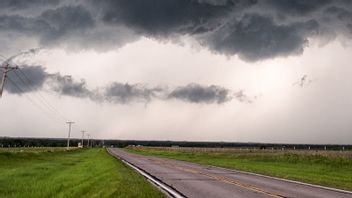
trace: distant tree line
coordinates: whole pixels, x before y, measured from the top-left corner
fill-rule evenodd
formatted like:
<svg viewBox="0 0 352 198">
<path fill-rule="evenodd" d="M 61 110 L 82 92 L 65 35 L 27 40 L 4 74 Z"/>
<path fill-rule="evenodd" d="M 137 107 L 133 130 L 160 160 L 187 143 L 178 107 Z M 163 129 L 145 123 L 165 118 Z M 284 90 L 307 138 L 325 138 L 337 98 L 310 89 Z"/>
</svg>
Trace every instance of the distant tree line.
<svg viewBox="0 0 352 198">
<path fill-rule="evenodd" d="M 0 137 L 0 147 L 63 147 L 67 146 L 67 139 L 63 138 L 20 138 L 4 137 Z M 75 147 L 76 147 L 81 143 L 81 139 L 70 139 L 70 146 Z M 101 140 L 92 140 L 92 146 L 96 146 L 97 147 L 102 146 L 101 142 L 103 141 Z M 86 147 L 87 141 L 85 139 L 84 144 Z"/>
<path fill-rule="evenodd" d="M 329 150 L 352 150 L 352 145 L 323 144 L 283 144 L 261 143 L 251 143 L 229 142 L 206 142 L 184 141 L 158 141 L 136 140 L 115 140 L 93 139 L 92 142 L 93 147 L 100 147 L 104 146 L 111 147 L 125 147 L 130 145 L 139 146 L 167 147 L 201 147 L 224 148 L 234 148 L 277 149 L 294 149 Z M 0 137 L 0 147 L 65 147 L 67 143 L 67 139 L 61 138 L 20 138 L 4 137 Z M 77 146 L 81 141 L 81 139 L 70 139 L 70 146 Z M 87 140 L 85 140 L 84 144 L 87 145 Z"/>
<path fill-rule="evenodd" d="M 171 146 L 178 147 L 198 147 L 203 148 L 201 147 L 220 148 L 242 148 L 263 149 L 300 149 L 323 150 L 352 150 L 352 145 L 346 145 L 328 144 L 322 145 L 324 144 L 285 144 L 263 143 L 257 143 L 225 142 L 206 142 L 184 141 L 151 141 L 129 140 L 104 140 L 104 143 L 107 147 L 108 145 L 116 147 L 125 147 L 130 145 L 137 146 L 142 146 L 165 147 L 173 147 Z"/>
</svg>

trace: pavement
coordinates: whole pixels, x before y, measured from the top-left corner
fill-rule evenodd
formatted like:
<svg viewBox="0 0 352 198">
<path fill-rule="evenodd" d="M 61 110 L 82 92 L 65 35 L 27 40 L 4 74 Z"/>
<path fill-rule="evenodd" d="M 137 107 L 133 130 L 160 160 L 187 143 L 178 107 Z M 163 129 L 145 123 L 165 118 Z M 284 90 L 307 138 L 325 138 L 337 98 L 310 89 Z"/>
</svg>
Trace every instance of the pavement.
<svg viewBox="0 0 352 198">
<path fill-rule="evenodd" d="M 130 153 L 117 148 L 108 148 L 109 153 L 135 166 L 178 192 L 185 197 L 194 198 L 251 198 L 274 197 L 278 198 L 285 197 L 313 198 L 352 198 L 352 192 L 342 191 L 301 183 L 253 174 L 240 171 L 231 170 L 210 166 L 201 165 L 193 163 L 163 158 L 146 156 Z"/>
</svg>

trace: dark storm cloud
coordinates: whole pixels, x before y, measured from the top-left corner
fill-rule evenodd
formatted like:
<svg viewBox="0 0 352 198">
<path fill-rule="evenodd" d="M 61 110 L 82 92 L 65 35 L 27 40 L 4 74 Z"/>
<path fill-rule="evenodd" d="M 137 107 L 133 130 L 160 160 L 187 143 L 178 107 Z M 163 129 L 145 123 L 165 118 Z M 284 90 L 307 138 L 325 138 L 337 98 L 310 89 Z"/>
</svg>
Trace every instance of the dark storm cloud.
<svg viewBox="0 0 352 198">
<path fill-rule="evenodd" d="M 90 1 L 104 9 L 101 15 L 102 20 L 111 25 L 122 25 L 126 26 L 140 34 L 158 39 L 163 38 L 176 37 L 180 35 L 191 35 L 205 47 L 210 48 L 213 52 L 229 55 L 238 55 L 243 59 L 250 61 L 254 61 L 276 57 L 302 54 L 305 48 L 309 43 L 309 38 L 320 36 L 324 36 L 324 31 L 339 31 L 333 23 L 328 23 L 324 21 L 324 9 L 333 5 L 338 6 L 343 6 L 349 4 L 345 1 L 317 0 L 308 1 L 302 0 L 287 1 L 275 0 L 252 1 L 230 0 L 214 1 L 216 0 L 161 0 L 141 1 L 137 0 L 133 1 L 129 0 L 105 0 L 101 1 Z M 347 29 L 352 25 L 346 24 Z M 342 20 L 341 17 L 337 20 Z"/>
<path fill-rule="evenodd" d="M 0 3 L 0 9 L 3 10 L 7 9 L 12 10 L 18 10 L 34 8 L 40 6 L 54 5 L 58 5 L 60 2 L 60 0 L 1 0 Z"/>
<path fill-rule="evenodd" d="M 18 94 L 24 94 L 24 93 L 37 91 L 46 88 L 59 94 L 60 95 L 65 95 L 77 97 L 93 97 L 93 93 L 86 88 L 86 83 L 83 79 L 79 81 L 74 80 L 71 76 L 64 76 L 59 73 L 52 74 L 46 72 L 45 68 L 41 66 L 36 66 L 20 65 L 19 69 L 11 70 L 8 74 L 8 78 L 5 88 L 9 93 Z"/>
<path fill-rule="evenodd" d="M 132 84 L 124 83 L 126 84 L 120 83 L 115 82 L 105 88 L 105 93 L 104 98 L 108 101 L 116 103 L 128 103 L 132 101 L 148 102 L 149 101 L 154 97 L 156 96 L 156 92 L 159 92 L 164 91 L 160 88 L 149 88 L 144 85 L 140 84 Z"/>
<path fill-rule="evenodd" d="M 39 66 L 20 66 L 21 71 L 17 70 L 10 72 L 9 78 L 16 84 L 16 86 L 11 82 L 6 83 L 6 91 L 13 94 L 23 94 L 28 92 L 32 92 L 40 90 L 44 90 L 58 94 L 60 96 L 69 96 L 79 98 L 86 98 L 99 103 L 105 102 L 123 104 L 127 104 L 137 102 L 149 102 L 156 99 L 161 100 L 179 100 L 192 103 L 219 104 L 227 102 L 233 99 L 237 99 L 240 102 L 251 103 L 252 99 L 246 95 L 243 91 L 233 92 L 231 90 L 215 85 L 206 86 L 194 83 L 183 86 L 172 88 L 157 86 L 149 86 L 145 84 L 134 84 L 114 82 L 104 87 L 99 87 L 95 89 L 89 89 L 86 82 L 84 79 L 76 80 L 70 76 L 57 73 L 47 73 L 43 67 Z M 21 87 L 19 91 L 17 87 Z"/>
<path fill-rule="evenodd" d="M 94 25 L 94 21 L 90 13 L 84 7 L 80 6 L 71 7 L 65 6 L 67 7 L 63 7 L 56 9 L 52 10 L 48 10 L 44 12 L 40 15 L 39 20 L 45 21 L 50 27 L 47 31 L 42 39 L 43 42 L 49 42 L 57 39 L 61 37 L 66 36 L 70 33 L 79 33 L 93 27 Z"/>
<path fill-rule="evenodd" d="M 50 29 L 50 25 L 45 22 L 46 21 L 35 19 L 37 18 L 29 18 L 17 15 L 3 15 L 1 16 L 0 17 L 0 28 L 2 31 L 6 31 L 11 32 L 11 31 L 18 32 L 31 35 L 39 33 L 42 31 L 46 31 L 46 30 Z"/>
<path fill-rule="evenodd" d="M 336 16 L 339 20 L 344 21 L 348 21 L 352 23 L 352 12 L 350 9 L 349 11 L 343 8 L 332 6 L 334 7 L 330 7 L 325 10 L 326 13 Z"/>
<path fill-rule="evenodd" d="M 209 86 L 204 86 L 197 84 L 190 84 L 186 86 L 179 87 L 172 91 L 168 96 L 168 98 L 173 99 L 178 99 L 189 102 L 196 103 L 217 103 L 219 104 L 231 100 L 231 97 L 229 93 L 230 91 L 222 87 L 217 86 L 213 85 Z"/>
<path fill-rule="evenodd" d="M 286 0 L 288 1 L 282 0 L 266 0 L 268 1 L 263 1 L 267 6 L 272 7 L 274 11 L 285 14 L 302 15 L 306 15 L 319 9 L 331 3 L 333 1 L 331 0 Z"/>
<path fill-rule="evenodd" d="M 299 54 L 303 52 L 303 48 L 308 44 L 307 36 L 317 34 L 319 25 L 316 21 L 312 20 L 304 22 L 293 23 L 288 25 L 279 25 L 275 23 L 273 18 L 271 17 L 254 14 L 245 14 L 240 20 L 230 23 L 213 33 L 213 35 L 205 41 L 209 45 L 212 50 L 230 55 L 237 54 L 244 59 L 249 60 L 256 60 L 280 56 L 286 56 L 292 54 Z"/>
<path fill-rule="evenodd" d="M 39 11 L 36 15 L 23 13 L 19 11 L 0 14 L 0 35 L 7 35 L 13 39 L 15 34 L 37 39 L 42 47 L 53 47 L 62 46 L 68 49 L 84 49 L 107 50 L 135 40 L 142 35 L 159 40 L 178 39 L 182 36 L 188 35 L 213 52 L 224 54 L 229 56 L 236 55 L 248 61 L 256 61 L 270 58 L 301 54 L 309 43 L 310 38 L 323 38 L 330 35 L 352 37 L 352 25 L 351 18 L 352 2 L 343 0 L 293 0 L 289 1 L 275 0 L 154 0 L 108 0 L 70 1 L 43 1 L 39 0 L 21 1 L 13 1 L 5 0 L 0 3 L 12 9 L 20 10 L 23 8 L 42 7 L 49 4 L 55 6 Z"/>
<path fill-rule="evenodd" d="M 42 88 L 47 77 L 47 74 L 42 66 L 21 66 L 20 69 L 22 71 L 14 70 L 8 73 L 8 77 L 9 79 L 7 83 L 5 85 L 5 90 L 6 90 L 10 93 L 18 94 L 22 94 L 28 92 L 39 91 L 37 90 L 43 89 Z"/>
<path fill-rule="evenodd" d="M 39 36 L 40 42 L 44 45 L 50 45 L 53 43 L 59 42 L 66 39 L 73 34 L 77 34 L 77 38 L 79 34 L 94 26 L 94 21 L 90 13 L 84 7 L 80 6 L 65 6 L 55 9 L 51 9 L 47 10 L 36 17 L 28 17 L 17 15 L 0 15 L 0 29 L 3 31 L 11 32 L 11 31 L 26 35 Z"/>
<path fill-rule="evenodd" d="M 61 74 L 57 73 L 55 74 L 48 74 L 50 88 L 61 95 L 64 95 L 78 97 L 82 98 L 86 97 L 90 97 L 92 94 L 90 90 L 87 87 L 85 80 L 76 81 L 70 76 L 62 76 Z"/>
<path fill-rule="evenodd" d="M 210 31 L 220 23 L 214 20 L 216 19 L 220 19 L 230 13 L 232 5 L 234 4 L 227 0 L 225 5 L 213 5 L 206 3 L 201 3 L 197 1 L 185 0 L 152 0 L 148 1 L 140 0 L 133 1 L 129 0 L 104 0 L 96 2 L 104 7 L 104 12 L 102 17 L 103 21 L 113 24 L 121 24 L 131 28 L 140 33 L 152 36 L 161 36 L 159 35 L 167 36 L 178 33 L 187 34 L 191 34 Z"/>
</svg>

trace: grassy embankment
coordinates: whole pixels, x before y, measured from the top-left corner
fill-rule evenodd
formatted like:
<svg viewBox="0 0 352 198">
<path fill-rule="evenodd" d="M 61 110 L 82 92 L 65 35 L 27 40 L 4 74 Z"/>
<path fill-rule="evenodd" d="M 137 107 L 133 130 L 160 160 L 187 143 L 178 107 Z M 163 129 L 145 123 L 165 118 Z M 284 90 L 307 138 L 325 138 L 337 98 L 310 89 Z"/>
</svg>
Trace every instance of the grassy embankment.
<svg viewBox="0 0 352 198">
<path fill-rule="evenodd" d="M 350 190 L 352 190 L 352 151 L 343 151 L 281 151 L 230 149 L 178 148 L 159 148 L 137 147 L 127 147 L 128 151 L 145 155 L 157 156 L 193 162 L 202 164 L 211 165 L 228 168 L 252 172 L 289 179 L 327 186 Z"/>
<path fill-rule="evenodd" d="M 165 197 L 162 193 L 131 169 L 126 167 L 123 163 L 109 155 L 104 149 L 81 149 L 66 151 L 63 149 L 52 148 L 24 149 L 19 148 L 15 149 L 0 149 L 0 197 L 25 197 L 29 198 L 52 197 Z"/>
</svg>

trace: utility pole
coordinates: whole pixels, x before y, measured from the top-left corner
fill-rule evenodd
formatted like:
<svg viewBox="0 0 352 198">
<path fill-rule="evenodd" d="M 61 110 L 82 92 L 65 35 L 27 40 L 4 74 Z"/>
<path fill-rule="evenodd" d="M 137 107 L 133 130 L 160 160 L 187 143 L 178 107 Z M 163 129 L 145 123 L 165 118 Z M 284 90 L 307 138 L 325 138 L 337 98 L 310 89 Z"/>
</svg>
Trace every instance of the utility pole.
<svg viewBox="0 0 352 198">
<path fill-rule="evenodd" d="M 90 135 L 91 134 L 87 134 L 88 138 L 87 148 L 89 148 Z"/>
<path fill-rule="evenodd" d="M 67 121 L 69 122 L 65 122 L 69 125 L 68 137 L 67 142 L 67 149 L 69 149 L 70 137 L 71 129 L 71 125 L 75 123 L 71 121 Z"/>
<path fill-rule="evenodd" d="M 82 149 L 84 146 L 84 133 L 87 132 L 83 130 L 82 132 L 81 130 L 82 134 Z"/>
<path fill-rule="evenodd" d="M 9 66 L 9 63 L 6 62 L 3 66 L 0 66 L 1 69 L 2 67 L 3 71 L 2 78 L 0 86 L 0 97 L 1 99 L 4 87 L 8 73 L 9 72 L 12 70 L 18 69 L 18 66 L 14 67 Z"/>
</svg>

